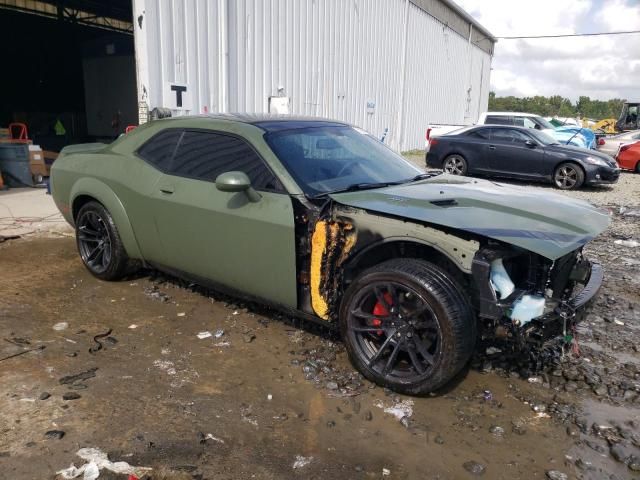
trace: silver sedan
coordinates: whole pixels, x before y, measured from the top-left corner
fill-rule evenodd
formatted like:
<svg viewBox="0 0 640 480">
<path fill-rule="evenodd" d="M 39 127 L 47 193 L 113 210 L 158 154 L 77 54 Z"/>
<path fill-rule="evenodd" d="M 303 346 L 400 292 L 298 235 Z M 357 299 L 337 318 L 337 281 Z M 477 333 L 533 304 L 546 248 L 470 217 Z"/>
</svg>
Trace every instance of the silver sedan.
<svg viewBox="0 0 640 480">
<path fill-rule="evenodd" d="M 630 131 L 617 135 L 604 138 L 606 144 L 597 146 L 597 150 L 613 157 L 617 154 L 619 146 L 621 145 L 634 142 L 640 140 L 640 130 L 633 130 L 635 131 Z"/>
</svg>

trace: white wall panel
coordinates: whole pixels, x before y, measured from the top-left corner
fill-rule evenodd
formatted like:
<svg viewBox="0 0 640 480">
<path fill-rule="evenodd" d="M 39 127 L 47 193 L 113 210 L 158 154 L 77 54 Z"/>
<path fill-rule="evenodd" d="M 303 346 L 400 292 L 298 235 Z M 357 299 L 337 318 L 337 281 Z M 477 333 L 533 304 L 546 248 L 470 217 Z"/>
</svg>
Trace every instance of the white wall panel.
<svg viewBox="0 0 640 480">
<path fill-rule="evenodd" d="M 146 88 L 149 107 L 175 106 L 174 94 L 166 89 L 170 83 L 187 85 L 189 95 L 189 108 L 174 108 L 174 114 L 194 114 L 207 112 L 267 112 L 269 96 L 290 96 L 291 114 L 321 116 L 344 120 L 365 128 L 379 138 L 388 127 L 387 141 L 395 149 L 423 148 L 427 123 L 471 123 L 486 108 L 489 86 L 490 56 L 413 4 L 402 0 L 134 0 L 134 16 L 143 15 L 142 28 L 135 22 L 139 91 L 139 99 L 144 101 L 142 87 Z M 402 57 L 406 30 L 407 34 L 403 95 Z M 376 104 L 372 112 L 367 109 L 367 102 Z"/>
</svg>

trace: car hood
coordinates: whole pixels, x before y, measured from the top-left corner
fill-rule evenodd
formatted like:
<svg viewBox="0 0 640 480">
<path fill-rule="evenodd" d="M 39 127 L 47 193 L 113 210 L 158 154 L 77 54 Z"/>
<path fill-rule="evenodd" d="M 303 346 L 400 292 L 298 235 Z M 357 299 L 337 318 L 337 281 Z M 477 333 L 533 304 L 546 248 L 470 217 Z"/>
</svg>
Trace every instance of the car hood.
<svg viewBox="0 0 640 480">
<path fill-rule="evenodd" d="M 571 145 L 558 144 L 556 145 L 548 145 L 546 148 L 569 155 L 578 160 L 590 157 L 600 158 L 606 162 L 615 169 L 616 165 L 611 157 L 604 153 L 599 151 Z"/>
<path fill-rule="evenodd" d="M 331 198 L 341 204 L 415 221 L 439 225 L 484 236 L 523 248 L 554 260 L 582 246 L 606 229 L 610 221 L 609 212 L 596 208 L 587 202 L 548 192 L 533 191 L 518 187 L 508 186 L 488 181 L 442 174 L 427 180 L 400 185 L 362 191 L 331 194 Z"/>
</svg>

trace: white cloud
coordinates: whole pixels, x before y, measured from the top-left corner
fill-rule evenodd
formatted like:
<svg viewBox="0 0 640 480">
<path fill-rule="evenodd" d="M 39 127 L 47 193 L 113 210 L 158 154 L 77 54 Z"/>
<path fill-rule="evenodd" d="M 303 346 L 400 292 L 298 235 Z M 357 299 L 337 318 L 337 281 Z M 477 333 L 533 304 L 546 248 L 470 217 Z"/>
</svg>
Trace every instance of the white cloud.
<svg viewBox="0 0 640 480">
<path fill-rule="evenodd" d="M 531 96 L 536 95 L 561 95 L 574 100 L 583 95 L 602 100 L 616 97 L 629 99 L 640 97 L 640 34 L 629 35 L 543 39 L 500 40 L 496 45 L 491 78 L 492 89 L 499 95 Z M 522 36 L 629 30 L 640 30 L 640 1 L 632 0 L 454 0 L 496 36 Z"/>
</svg>

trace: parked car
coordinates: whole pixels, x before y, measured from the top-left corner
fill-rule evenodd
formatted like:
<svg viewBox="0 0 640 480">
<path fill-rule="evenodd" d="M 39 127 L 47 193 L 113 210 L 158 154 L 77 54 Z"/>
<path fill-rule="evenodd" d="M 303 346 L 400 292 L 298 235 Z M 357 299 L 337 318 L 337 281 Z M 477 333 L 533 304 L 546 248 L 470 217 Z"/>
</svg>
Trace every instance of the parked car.
<svg viewBox="0 0 640 480">
<path fill-rule="evenodd" d="M 558 143 L 590 149 L 596 147 L 595 136 L 590 130 L 574 126 L 565 126 L 557 127 L 542 117 L 534 114 L 519 112 L 486 112 L 481 114 L 477 123 L 479 125 L 494 125 L 517 126 L 528 128 L 544 132 L 556 139 Z"/>
<path fill-rule="evenodd" d="M 620 146 L 628 143 L 632 143 L 636 141 L 640 140 L 640 130 L 635 130 L 612 136 L 605 137 L 605 143 L 598 146 L 598 150 L 603 153 L 607 154 L 613 157 L 617 154 Z"/>
<path fill-rule="evenodd" d="M 561 145 L 554 139 L 542 132 L 529 128 L 487 125 L 481 126 L 467 127 L 432 140 L 426 159 L 427 166 L 438 168 L 455 175 L 476 175 L 513 178 L 554 183 L 559 189 L 576 189 L 584 185 L 604 184 L 617 182 L 620 171 L 615 161 L 610 157 L 600 153 L 568 145 Z"/>
<path fill-rule="evenodd" d="M 615 158 L 621 168 L 634 171 L 640 174 L 640 140 L 633 143 L 621 145 Z"/>
<path fill-rule="evenodd" d="M 591 149 L 596 149 L 598 144 L 597 142 L 595 133 L 590 129 L 577 126 L 560 126 L 555 129 L 552 136 L 560 143 L 570 145 Z"/>
<path fill-rule="evenodd" d="M 399 392 L 421 395 L 443 386 L 467 364 L 479 336 L 486 340 L 505 330 L 514 348 L 537 348 L 573 329 L 602 284 L 602 268 L 583 257 L 583 246 L 609 226 L 609 214 L 583 201 L 447 175 L 425 174 L 364 131 L 336 121 L 304 118 L 243 115 L 202 116 L 156 120 L 140 126 L 109 145 L 93 144 L 65 147 L 52 169 L 52 197 L 67 221 L 75 227 L 78 251 L 86 268 L 99 279 L 115 281 L 142 263 L 186 279 L 268 305 L 295 316 L 339 328 L 353 365 L 370 380 Z"/>
</svg>

